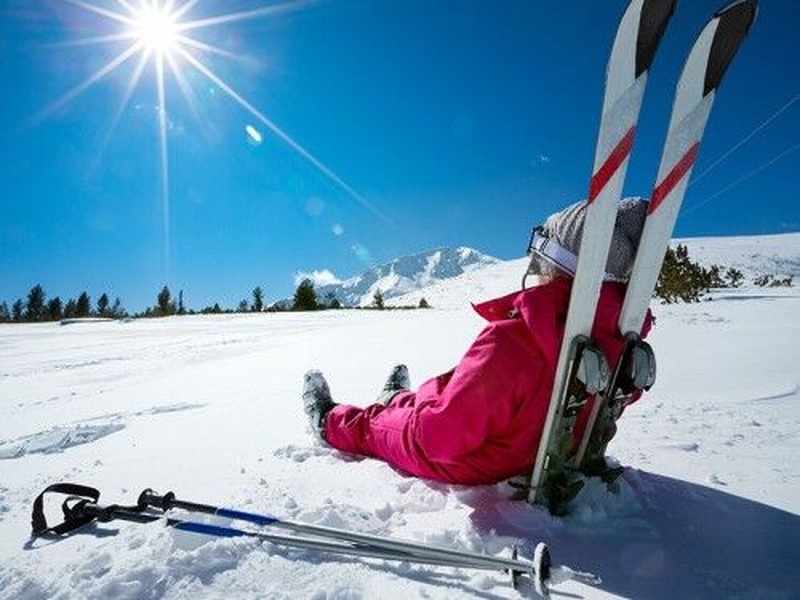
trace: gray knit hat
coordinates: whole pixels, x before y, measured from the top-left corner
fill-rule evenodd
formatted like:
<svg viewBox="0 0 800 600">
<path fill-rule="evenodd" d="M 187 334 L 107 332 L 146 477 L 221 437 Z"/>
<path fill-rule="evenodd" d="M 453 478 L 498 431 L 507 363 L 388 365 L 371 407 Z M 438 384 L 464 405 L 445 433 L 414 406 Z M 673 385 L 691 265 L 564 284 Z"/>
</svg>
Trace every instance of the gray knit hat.
<svg viewBox="0 0 800 600">
<path fill-rule="evenodd" d="M 587 203 L 582 200 L 549 217 L 541 228 L 536 229 L 529 251 L 531 258 L 527 274 L 532 275 L 551 276 L 563 271 L 574 276 L 575 260 L 579 252 Z M 619 281 L 627 281 L 630 275 L 646 216 L 648 202 L 641 198 L 626 198 L 619 205 L 606 268 L 606 278 Z M 554 242 L 555 251 L 547 248 L 550 242 Z"/>
</svg>

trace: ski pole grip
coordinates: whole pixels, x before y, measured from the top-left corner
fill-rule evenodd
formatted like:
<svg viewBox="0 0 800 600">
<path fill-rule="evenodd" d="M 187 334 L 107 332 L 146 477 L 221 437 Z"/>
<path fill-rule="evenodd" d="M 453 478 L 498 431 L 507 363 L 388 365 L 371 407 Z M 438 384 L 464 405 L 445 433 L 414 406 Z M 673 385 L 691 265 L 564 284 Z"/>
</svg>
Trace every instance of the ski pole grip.
<svg viewBox="0 0 800 600">
<path fill-rule="evenodd" d="M 149 488 L 143 490 L 138 499 L 137 505 L 143 508 L 150 507 L 154 507 L 164 511 L 170 510 L 173 506 L 175 499 L 175 494 L 172 492 L 162 495 Z"/>
</svg>

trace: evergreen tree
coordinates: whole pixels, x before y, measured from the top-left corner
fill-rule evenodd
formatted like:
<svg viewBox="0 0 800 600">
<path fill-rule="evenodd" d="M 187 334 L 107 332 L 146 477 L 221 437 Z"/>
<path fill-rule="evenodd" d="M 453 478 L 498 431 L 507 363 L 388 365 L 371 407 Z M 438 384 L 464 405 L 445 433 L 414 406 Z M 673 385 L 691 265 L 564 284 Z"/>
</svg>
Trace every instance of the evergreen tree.
<svg viewBox="0 0 800 600">
<path fill-rule="evenodd" d="M 754 284 L 760 287 L 792 287 L 793 276 L 789 276 L 781 279 L 771 274 L 765 274 L 754 279 Z"/>
<path fill-rule="evenodd" d="M 127 314 L 126 310 L 125 310 L 119 297 L 117 297 L 110 311 L 110 316 L 117 319 L 125 317 Z"/>
<path fill-rule="evenodd" d="M 257 286 L 252 292 L 253 299 L 252 308 L 253 312 L 262 312 L 264 307 L 263 300 L 263 291 L 261 287 Z"/>
<path fill-rule="evenodd" d="M 36 284 L 29 292 L 24 316 L 26 321 L 36 322 L 45 320 L 47 316 L 45 301 L 45 297 L 46 295 L 41 285 Z"/>
<path fill-rule="evenodd" d="M 739 287 L 742 283 L 744 277 L 743 273 L 739 270 L 735 268 L 731 267 L 725 272 L 725 277 L 730 287 Z"/>
<path fill-rule="evenodd" d="M 98 316 L 104 318 L 109 317 L 109 299 L 106 293 L 103 293 L 100 297 L 97 302 L 97 306 L 96 311 Z"/>
<path fill-rule="evenodd" d="M 420 299 L 418 306 L 418 308 L 423 309 L 430 308 L 430 306 L 426 299 L 424 297 Z"/>
<path fill-rule="evenodd" d="M 729 283 L 736 285 L 742 276 L 736 269 L 729 269 L 723 278 L 721 266 L 715 265 L 706 268 L 692 261 L 688 254 L 688 248 L 680 243 L 675 249 L 669 248 L 666 253 L 654 292 L 654 295 L 666 303 L 679 302 L 698 302 L 704 294 L 713 288 L 728 287 Z"/>
<path fill-rule="evenodd" d="M 691 262 L 688 256 L 688 250 L 685 245 L 679 245 L 674 250 L 668 247 L 658 278 L 654 293 L 666 303 L 671 303 L 680 301 L 689 302 L 698 302 L 701 294 L 705 291 L 702 280 L 702 275 L 700 267 Z"/>
<path fill-rule="evenodd" d="M 22 300 L 18 299 L 12 306 L 12 320 L 15 322 L 20 322 L 23 320 L 24 304 Z"/>
<path fill-rule="evenodd" d="M 317 298 L 313 283 L 308 279 L 304 279 L 298 286 L 294 295 L 292 309 L 296 311 L 311 311 L 319 309 Z"/>
<path fill-rule="evenodd" d="M 85 318 L 91 316 L 91 300 L 89 295 L 85 291 L 82 292 L 77 301 L 75 309 L 75 316 L 79 318 Z"/>
<path fill-rule="evenodd" d="M 63 318 L 75 318 L 77 315 L 77 302 L 73 299 L 69 299 L 64 307 L 63 314 Z"/>
<path fill-rule="evenodd" d="M 380 289 L 377 289 L 373 296 L 373 300 L 372 304 L 376 309 L 381 310 L 385 308 L 383 295 Z"/>
<path fill-rule="evenodd" d="M 177 309 L 172 299 L 171 294 L 167 286 L 164 286 L 157 296 L 157 304 L 154 310 L 155 316 L 167 316 L 176 314 Z"/>
<path fill-rule="evenodd" d="M 177 314 L 182 315 L 186 314 L 183 297 L 183 290 L 179 290 L 179 296 L 177 310 Z"/>
<path fill-rule="evenodd" d="M 10 310 L 5 300 L 0 306 L 0 322 L 8 322 L 11 318 Z"/>
<path fill-rule="evenodd" d="M 326 302 L 327 308 L 332 309 L 341 309 L 341 302 L 336 297 L 333 292 L 329 292 L 326 296 Z"/>
<path fill-rule="evenodd" d="M 47 312 L 49 320 L 57 321 L 62 319 L 63 315 L 63 309 L 62 302 L 60 297 L 55 297 L 48 302 L 47 307 Z"/>
<path fill-rule="evenodd" d="M 238 312 L 244 313 L 245 312 L 249 312 L 250 307 L 247 301 L 247 300 L 242 299 L 244 300 L 241 300 L 238 306 Z"/>
</svg>

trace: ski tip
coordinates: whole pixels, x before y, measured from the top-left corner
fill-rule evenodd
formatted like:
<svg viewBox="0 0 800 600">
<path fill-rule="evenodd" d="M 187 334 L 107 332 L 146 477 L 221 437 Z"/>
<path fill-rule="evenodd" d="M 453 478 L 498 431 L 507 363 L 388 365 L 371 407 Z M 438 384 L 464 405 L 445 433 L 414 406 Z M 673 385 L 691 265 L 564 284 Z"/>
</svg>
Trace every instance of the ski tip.
<svg viewBox="0 0 800 600">
<path fill-rule="evenodd" d="M 706 72 L 703 95 L 717 89 L 721 82 L 722 78 L 751 27 L 756 17 L 757 11 L 757 0 L 736 0 L 718 11 L 712 18 L 718 20 L 709 56 L 709 60 Z"/>
<path fill-rule="evenodd" d="M 715 13 L 714 17 L 721 17 L 727 13 L 731 12 L 738 12 L 742 14 L 750 14 L 750 23 L 754 20 L 758 11 L 757 0 L 735 0 L 729 3 L 720 9 Z"/>
<path fill-rule="evenodd" d="M 644 0 L 641 9 L 639 24 L 639 35 L 637 39 L 635 76 L 638 77 L 650 68 L 659 45 L 670 19 L 673 15 L 677 4 L 677 0 Z"/>
</svg>

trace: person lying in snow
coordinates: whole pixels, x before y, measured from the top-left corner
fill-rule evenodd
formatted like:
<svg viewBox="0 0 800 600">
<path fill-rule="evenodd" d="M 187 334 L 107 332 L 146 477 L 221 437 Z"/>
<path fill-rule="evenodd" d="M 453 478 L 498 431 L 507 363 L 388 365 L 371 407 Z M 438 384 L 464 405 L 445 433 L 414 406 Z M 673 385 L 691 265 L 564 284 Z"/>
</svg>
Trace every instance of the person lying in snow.
<svg viewBox="0 0 800 600">
<path fill-rule="evenodd" d="M 536 286 L 474 306 L 476 311 L 489 322 L 454 369 L 425 382 L 415 391 L 410 390 L 408 371 L 404 365 L 395 366 L 379 401 L 365 408 L 334 402 L 323 374 L 317 370 L 308 371 L 304 379 L 303 403 L 313 431 L 324 442 L 341 451 L 378 458 L 414 476 L 455 484 L 488 484 L 531 472 L 546 418 L 567 312 L 575 258 L 579 249 L 586 204 L 581 201 L 550 217 L 539 231 L 538 244 L 531 243 L 531 260 L 526 274 L 539 276 Z M 592 333 L 593 340 L 602 348 L 613 371 L 625 345 L 617 324 L 647 209 L 647 201 L 627 198 L 620 205 Z M 575 435 L 578 442 L 592 402 L 587 403 L 579 417 Z M 647 335 L 653 320 L 649 311 L 641 334 Z"/>
</svg>

